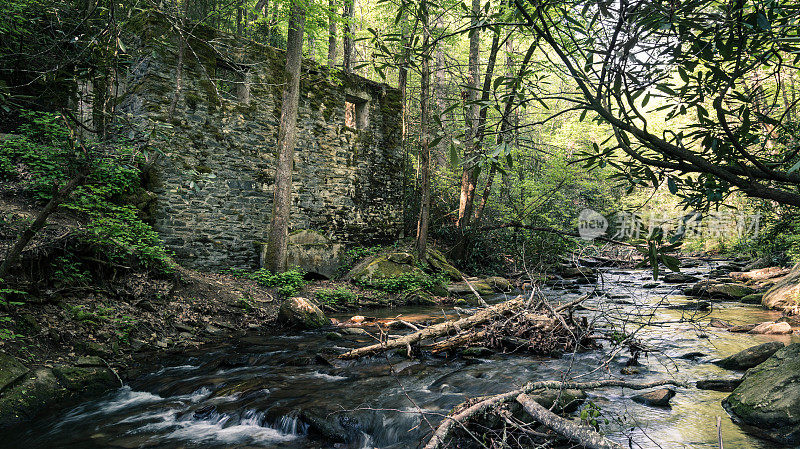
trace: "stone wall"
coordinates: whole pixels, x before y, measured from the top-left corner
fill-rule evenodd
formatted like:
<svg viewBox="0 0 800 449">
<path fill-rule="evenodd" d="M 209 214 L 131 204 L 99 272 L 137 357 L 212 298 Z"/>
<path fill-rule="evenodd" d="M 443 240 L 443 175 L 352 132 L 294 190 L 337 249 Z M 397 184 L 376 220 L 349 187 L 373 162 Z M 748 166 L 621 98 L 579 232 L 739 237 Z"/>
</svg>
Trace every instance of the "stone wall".
<svg viewBox="0 0 800 449">
<path fill-rule="evenodd" d="M 283 87 L 284 51 L 219 34 L 210 29 L 194 28 L 185 48 L 180 92 L 173 115 L 169 110 L 176 88 L 179 40 L 162 18 L 152 15 L 142 20 L 128 38 L 131 60 L 117 112 L 125 119 L 127 136 L 142 143 L 153 154 L 161 153 L 153 171 L 152 189 L 158 197 L 155 226 L 179 261 L 194 268 L 217 269 L 228 267 L 255 268 L 259 263 L 260 248 L 267 238 L 272 206 L 275 155 Z M 400 146 L 400 95 L 396 89 L 353 75 L 334 74 L 308 60 L 303 63 L 293 181 L 293 206 L 289 233 L 311 230 L 338 245 L 396 239 L 402 228 L 402 156 Z"/>
</svg>

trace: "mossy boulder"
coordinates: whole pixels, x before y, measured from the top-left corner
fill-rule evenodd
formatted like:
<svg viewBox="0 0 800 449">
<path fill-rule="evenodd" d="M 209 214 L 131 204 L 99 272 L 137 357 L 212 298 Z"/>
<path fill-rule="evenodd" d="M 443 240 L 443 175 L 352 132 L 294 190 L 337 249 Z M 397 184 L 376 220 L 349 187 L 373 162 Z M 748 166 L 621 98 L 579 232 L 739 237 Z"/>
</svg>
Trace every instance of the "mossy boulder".
<svg viewBox="0 0 800 449">
<path fill-rule="evenodd" d="M 445 274 L 453 281 L 459 281 L 463 279 L 463 274 L 451 264 L 448 261 L 442 253 L 434 249 L 428 249 L 428 264 L 437 271 Z"/>
<path fill-rule="evenodd" d="M 684 290 L 684 295 L 730 300 L 739 300 L 746 296 L 755 293 L 754 289 L 741 283 L 729 282 L 721 282 L 710 280 L 703 280 Z"/>
<path fill-rule="evenodd" d="M 369 257 L 359 263 L 346 274 L 343 279 L 352 281 L 359 284 L 385 290 L 386 286 L 385 281 L 400 278 L 424 280 L 430 280 L 432 276 L 443 275 L 452 280 L 462 280 L 463 274 L 450 264 L 442 253 L 430 248 L 426 264 L 421 263 L 416 255 L 409 251 L 391 251 Z M 431 285 L 425 288 L 431 293 L 437 296 L 448 296 L 448 290 L 438 282 L 426 282 Z"/>
<path fill-rule="evenodd" d="M 309 329 L 319 328 L 330 324 L 330 320 L 325 315 L 320 308 L 307 298 L 295 297 L 286 300 L 281 304 L 278 314 L 278 321 L 288 326 Z"/>
<path fill-rule="evenodd" d="M 800 444 L 800 374 L 800 343 L 796 343 L 779 350 L 764 362 L 746 372 L 742 382 L 721 404 L 731 414 L 735 421 L 745 425 L 745 429 L 787 445 L 795 445 Z"/>
<path fill-rule="evenodd" d="M 741 298 L 740 302 L 747 304 L 761 304 L 763 298 L 763 294 L 758 293 L 754 293 L 754 294 L 747 295 Z"/>
<path fill-rule="evenodd" d="M 359 263 L 345 275 L 345 279 L 369 285 L 373 284 L 379 280 L 396 277 L 401 275 L 408 274 L 423 276 L 425 275 L 424 271 L 415 264 L 416 260 L 413 254 L 406 252 L 389 252 L 370 257 Z"/>
</svg>

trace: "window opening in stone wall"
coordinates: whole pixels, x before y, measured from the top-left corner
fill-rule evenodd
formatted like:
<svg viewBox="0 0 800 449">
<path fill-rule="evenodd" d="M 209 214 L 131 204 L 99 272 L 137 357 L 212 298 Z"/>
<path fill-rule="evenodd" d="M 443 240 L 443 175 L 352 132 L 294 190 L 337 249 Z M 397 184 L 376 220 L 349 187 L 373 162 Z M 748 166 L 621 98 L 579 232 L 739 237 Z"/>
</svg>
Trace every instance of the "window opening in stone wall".
<svg viewBox="0 0 800 449">
<path fill-rule="evenodd" d="M 361 130 L 368 128 L 368 101 L 363 99 L 348 96 L 345 101 L 345 126 L 355 129 Z"/>
</svg>

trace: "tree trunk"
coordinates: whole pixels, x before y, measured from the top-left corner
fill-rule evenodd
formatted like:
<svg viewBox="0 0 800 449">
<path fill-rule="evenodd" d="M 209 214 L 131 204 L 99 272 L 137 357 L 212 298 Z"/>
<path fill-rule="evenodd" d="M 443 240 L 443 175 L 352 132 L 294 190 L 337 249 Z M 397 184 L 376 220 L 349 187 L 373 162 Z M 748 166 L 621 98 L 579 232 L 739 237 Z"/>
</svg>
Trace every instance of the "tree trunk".
<svg viewBox="0 0 800 449">
<path fill-rule="evenodd" d="M 468 67 L 468 89 L 466 97 L 468 103 L 467 124 L 467 134 L 465 141 L 464 165 L 462 173 L 458 215 L 456 223 L 456 227 L 462 231 L 468 226 L 472 213 L 472 209 L 477 178 L 477 168 L 474 160 L 469 160 L 475 156 L 474 150 L 478 146 L 473 143 L 477 136 L 479 106 L 476 101 L 478 93 L 479 81 L 479 64 L 480 34 L 478 29 L 473 29 L 470 37 Z M 481 8 L 480 0 L 472 0 L 472 19 L 471 26 L 475 27 L 478 25 Z"/>
<path fill-rule="evenodd" d="M 285 85 L 282 98 L 281 115 L 278 139 L 278 151 L 275 178 L 272 221 L 264 263 L 269 270 L 276 273 L 286 271 L 286 262 L 288 227 L 291 204 L 291 191 L 294 149 L 295 143 L 303 37 L 306 10 L 296 2 L 292 7 L 287 37 L 287 44 L 285 76 Z"/>
<path fill-rule="evenodd" d="M 328 49 L 327 64 L 329 68 L 333 68 L 335 66 L 337 50 L 337 41 L 336 34 L 337 30 L 335 16 L 335 12 L 337 8 L 337 4 L 335 0 L 329 0 L 329 6 L 328 16 L 329 26 Z"/>
<path fill-rule="evenodd" d="M 354 42 L 353 37 L 354 2 L 354 0 L 345 0 L 343 14 L 344 21 L 343 30 L 343 71 L 349 74 L 352 70 L 352 59 Z"/>
<path fill-rule="evenodd" d="M 236 13 L 237 11 L 236 22 L 236 37 L 242 36 L 243 32 L 243 9 L 242 0 L 239 0 L 237 6 Z"/>
<path fill-rule="evenodd" d="M 436 109 L 435 113 L 440 116 L 441 124 L 437 131 L 445 134 L 447 130 L 442 112 L 447 109 L 445 77 L 445 58 L 444 51 L 441 45 L 438 45 L 436 50 L 435 69 L 434 68 L 435 80 L 434 95 L 436 103 Z M 447 155 L 448 139 L 442 138 L 435 149 L 434 156 L 434 166 L 444 169 L 447 165 Z M 436 29 L 444 29 L 443 15 L 437 17 Z"/>
<path fill-rule="evenodd" d="M 186 24 L 186 19 L 188 12 L 190 0 L 185 0 L 184 4 L 184 8 L 180 17 L 178 34 L 179 36 L 179 45 L 176 70 L 176 83 L 175 88 L 168 112 L 168 117 L 169 121 L 172 121 L 177 105 L 182 88 L 183 66 L 187 41 L 185 34 Z"/>
<path fill-rule="evenodd" d="M 421 71 L 421 95 L 420 140 L 419 160 L 421 179 L 421 202 L 417 226 L 416 243 L 416 249 L 419 260 L 424 264 L 427 260 L 427 244 L 430 208 L 430 154 L 428 130 L 430 90 L 430 35 L 427 8 L 423 8 L 423 56 Z"/>
</svg>

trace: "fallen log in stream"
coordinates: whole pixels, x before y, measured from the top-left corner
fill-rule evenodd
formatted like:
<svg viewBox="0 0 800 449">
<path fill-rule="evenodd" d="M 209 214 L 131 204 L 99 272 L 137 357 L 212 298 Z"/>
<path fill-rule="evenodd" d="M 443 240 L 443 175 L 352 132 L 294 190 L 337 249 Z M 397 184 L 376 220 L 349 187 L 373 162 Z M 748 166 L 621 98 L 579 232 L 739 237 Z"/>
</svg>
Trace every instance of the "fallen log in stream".
<svg viewBox="0 0 800 449">
<path fill-rule="evenodd" d="M 552 331 L 558 326 L 567 324 L 559 313 L 576 305 L 589 297 L 585 295 L 569 303 L 553 308 L 548 305 L 539 309 L 533 306 L 533 294 L 528 298 L 521 296 L 477 311 L 472 315 L 456 320 L 446 321 L 394 339 L 351 350 L 338 356 L 342 359 L 354 359 L 398 348 L 407 348 L 422 341 L 447 336 L 446 340 L 433 344 L 432 348 L 434 352 L 439 352 L 482 339 L 492 337 L 490 329 L 475 330 L 476 326 L 486 325 L 514 316 L 517 320 L 507 331 L 521 332 L 525 330 L 534 331 Z M 525 339 L 519 339 L 520 335 L 510 336 L 524 343 Z M 545 304 L 545 300 L 541 297 L 539 305 Z M 563 329 L 570 334 L 572 329 Z"/>
</svg>

